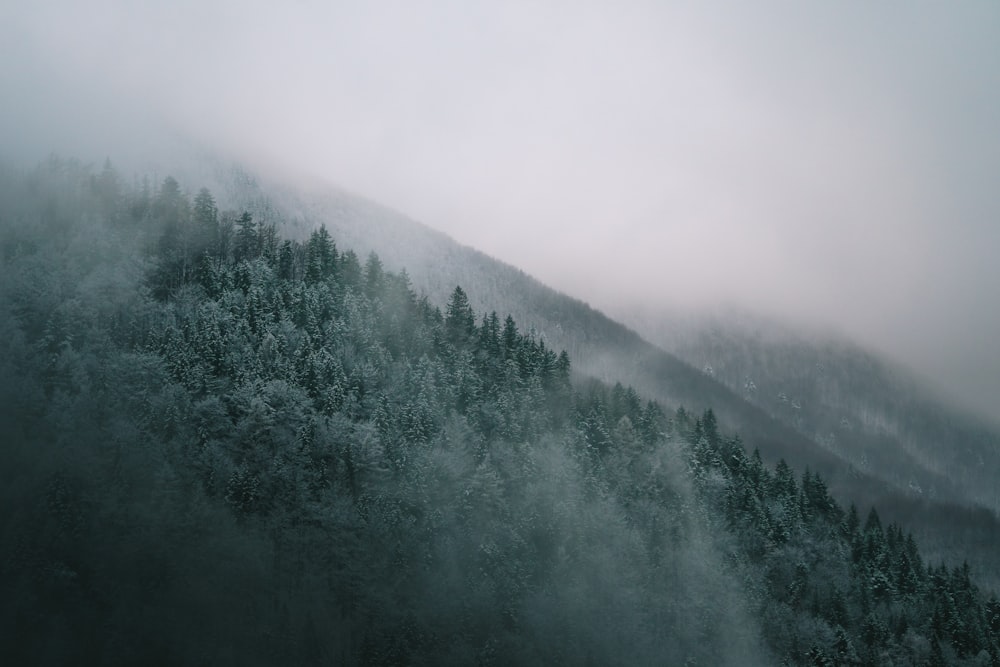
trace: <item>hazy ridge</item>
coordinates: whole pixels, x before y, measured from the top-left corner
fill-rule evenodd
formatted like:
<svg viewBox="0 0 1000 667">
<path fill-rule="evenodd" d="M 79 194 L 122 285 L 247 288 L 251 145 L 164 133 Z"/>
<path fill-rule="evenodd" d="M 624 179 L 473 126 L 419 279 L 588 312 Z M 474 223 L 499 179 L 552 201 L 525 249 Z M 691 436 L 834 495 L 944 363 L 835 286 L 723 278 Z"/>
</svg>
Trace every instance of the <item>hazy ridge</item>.
<svg viewBox="0 0 1000 667">
<path fill-rule="evenodd" d="M 575 358 L 575 370 L 607 382 L 622 382 L 671 406 L 683 406 L 695 412 L 711 407 L 725 427 L 739 432 L 750 449 L 759 448 L 765 459 L 774 462 L 781 458 L 821 473 L 842 501 L 878 505 L 892 517 L 909 521 L 934 555 L 953 561 L 968 559 L 996 586 L 1000 583 L 1000 521 L 997 517 L 996 472 L 1000 466 L 1000 434 L 984 422 L 948 406 L 907 374 L 840 336 L 808 330 L 802 332 L 750 315 L 734 315 L 732 328 L 719 318 L 706 325 L 696 316 L 635 317 L 636 327 L 648 332 L 648 340 L 581 301 L 547 287 L 518 269 L 466 246 L 402 214 L 338 188 L 314 184 L 298 190 L 276 177 L 273 185 L 238 168 L 216 170 L 229 185 L 232 201 L 268 209 L 299 235 L 322 224 L 361 253 L 374 251 L 394 270 L 405 268 L 417 290 L 443 306 L 455 284 L 468 285 L 476 312 L 509 312 L 555 347 L 565 349 Z M 756 329 L 740 328 L 739 321 L 758 321 Z M 757 384 L 757 391 L 744 391 L 747 377 Z"/>
</svg>

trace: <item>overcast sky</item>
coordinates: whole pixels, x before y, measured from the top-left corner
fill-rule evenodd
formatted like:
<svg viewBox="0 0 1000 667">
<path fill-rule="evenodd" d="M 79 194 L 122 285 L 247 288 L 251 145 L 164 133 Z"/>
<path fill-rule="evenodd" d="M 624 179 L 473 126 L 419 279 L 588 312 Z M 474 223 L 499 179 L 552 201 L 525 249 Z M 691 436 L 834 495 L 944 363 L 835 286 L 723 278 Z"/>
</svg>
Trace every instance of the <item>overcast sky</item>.
<svg viewBox="0 0 1000 667">
<path fill-rule="evenodd" d="M 99 154 L 146 150 L 141 127 L 156 122 L 229 152 L 314 174 L 391 206 L 600 307 L 618 310 L 632 303 L 690 305 L 727 300 L 791 317 L 824 320 L 916 367 L 978 406 L 1000 414 L 1000 55 L 1000 2 L 873 2 L 355 2 L 134 2 L 37 0 L 0 6 L 0 152 Z"/>
</svg>

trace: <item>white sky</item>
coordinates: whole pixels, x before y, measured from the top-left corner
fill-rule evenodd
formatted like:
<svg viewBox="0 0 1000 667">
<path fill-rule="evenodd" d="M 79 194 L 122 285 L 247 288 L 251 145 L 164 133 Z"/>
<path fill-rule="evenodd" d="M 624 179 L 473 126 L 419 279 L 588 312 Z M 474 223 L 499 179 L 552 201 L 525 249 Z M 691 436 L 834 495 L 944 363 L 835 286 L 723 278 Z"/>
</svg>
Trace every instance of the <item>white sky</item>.
<svg viewBox="0 0 1000 667">
<path fill-rule="evenodd" d="M 792 318 L 826 321 L 907 362 L 978 407 L 1000 413 L 1000 270 L 994 256 L 1000 247 L 1000 8 L 997 2 L 578 2 L 336 2 L 35 0 L 0 7 L 0 152 L 110 154 L 143 150 L 148 119 L 247 157 L 321 176 L 407 213 L 599 307 L 712 304 L 724 299 Z"/>
</svg>

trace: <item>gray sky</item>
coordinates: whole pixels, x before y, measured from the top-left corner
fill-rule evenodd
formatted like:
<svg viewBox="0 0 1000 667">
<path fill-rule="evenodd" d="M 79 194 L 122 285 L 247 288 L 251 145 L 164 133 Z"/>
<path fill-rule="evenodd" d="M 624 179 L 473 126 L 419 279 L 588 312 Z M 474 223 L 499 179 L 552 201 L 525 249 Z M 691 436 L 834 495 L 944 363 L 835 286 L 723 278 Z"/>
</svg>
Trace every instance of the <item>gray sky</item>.
<svg viewBox="0 0 1000 667">
<path fill-rule="evenodd" d="M 1000 10 L 998 2 L 515 2 L 255 2 L 32 1 L 0 6 L 0 152 L 103 154 L 154 146 L 142 127 L 155 121 L 224 149 L 324 178 L 388 204 L 602 308 L 654 302 L 681 306 L 728 300 L 797 319 L 823 320 L 911 364 L 979 407 L 1000 413 L 1000 270 L 994 256 L 1000 246 Z"/>
</svg>

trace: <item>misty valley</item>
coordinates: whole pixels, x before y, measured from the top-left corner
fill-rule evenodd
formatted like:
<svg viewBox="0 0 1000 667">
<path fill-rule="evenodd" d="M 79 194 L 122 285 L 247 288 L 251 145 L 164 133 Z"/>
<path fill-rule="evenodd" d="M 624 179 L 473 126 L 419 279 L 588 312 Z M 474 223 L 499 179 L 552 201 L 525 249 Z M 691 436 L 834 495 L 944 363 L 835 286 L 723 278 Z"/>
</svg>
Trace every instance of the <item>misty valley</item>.
<svg viewBox="0 0 1000 667">
<path fill-rule="evenodd" d="M 333 190 L 310 194 L 219 162 L 167 175 L 131 174 L 54 156 L 31 168 L 0 166 L 0 656 L 9 665 L 1000 665 L 1000 495 L 1000 427 L 948 407 L 892 366 L 849 344 L 759 333 L 722 321 L 678 335 L 667 320 L 620 323 L 508 266 L 373 203 Z"/>
</svg>

